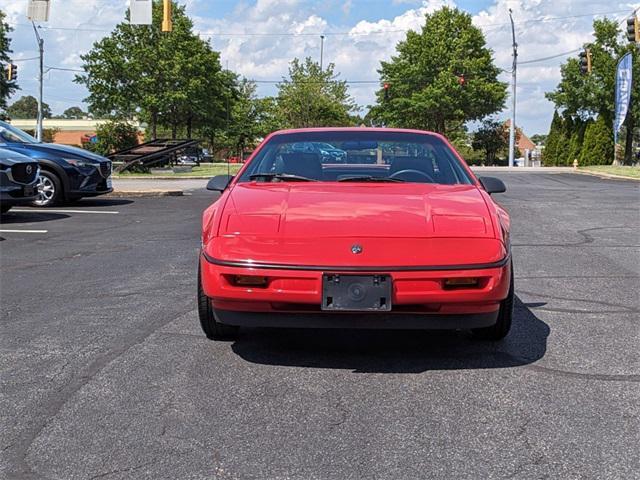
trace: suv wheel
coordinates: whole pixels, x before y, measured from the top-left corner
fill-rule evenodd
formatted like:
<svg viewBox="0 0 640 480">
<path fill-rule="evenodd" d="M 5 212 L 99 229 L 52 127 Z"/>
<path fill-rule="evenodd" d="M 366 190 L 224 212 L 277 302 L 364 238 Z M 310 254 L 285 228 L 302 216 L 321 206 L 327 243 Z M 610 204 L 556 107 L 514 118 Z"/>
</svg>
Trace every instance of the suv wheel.
<svg viewBox="0 0 640 480">
<path fill-rule="evenodd" d="M 60 180 L 54 173 L 42 170 L 38 178 L 37 187 L 37 196 L 33 203 L 34 206 L 43 207 L 47 207 L 55 205 L 60 199 L 62 191 Z"/>
</svg>

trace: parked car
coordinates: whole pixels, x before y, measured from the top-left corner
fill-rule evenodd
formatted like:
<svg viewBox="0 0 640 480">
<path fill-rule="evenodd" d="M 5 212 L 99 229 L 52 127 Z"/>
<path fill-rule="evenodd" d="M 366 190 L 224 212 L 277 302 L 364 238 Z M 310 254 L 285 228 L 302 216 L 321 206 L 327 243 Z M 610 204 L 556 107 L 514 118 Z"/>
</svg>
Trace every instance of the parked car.
<svg viewBox="0 0 640 480">
<path fill-rule="evenodd" d="M 27 204 L 35 200 L 37 195 L 37 183 L 39 171 L 38 163 L 30 158 L 12 151 L 0 148 L 0 213 L 4 214 L 8 212 L 12 206 Z"/>
<path fill-rule="evenodd" d="M 364 128 L 291 130 L 273 133 L 262 143 L 235 177 L 223 175 L 212 178 L 206 187 L 222 194 L 203 214 L 202 243 L 198 274 L 198 305 L 200 322 L 205 333 L 211 339 L 230 338 L 243 326 L 361 328 L 471 329 L 479 338 L 499 340 L 510 330 L 514 299 L 509 216 L 489 195 L 506 191 L 504 183 L 497 178 L 476 177 L 446 139 L 435 133 L 413 130 Z M 291 146 L 302 142 L 327 143 L 347 152 L 347 164 L 323 164 L 319 153 L 295 151 Z"/>
<path fill-rule="evenodd" d="M 80 198 L 101 195 L 113 191 L 111 180 L 112 163 L 109 159 L 79 148 L 56 144 L 39 142 L 25 132 L 0 120 L 0 148 L 7 149 L 26 156 L 38 162 L 40 167 L 40 172 L 38 180 L 38 194 L 33 204 L 37 206 L 50 206 L 67 201 L 75 200 Z"/>
<path fill-rule="evenodd" d="M 300 142 L 292 145 L 291 147 L 293 151 L 300 152 L 315 153 L 319 154 L 322 163 L 342 163 L 346 162 L 347 152 L 341 149 L 337 148 L 330 144 L 325 142 Z"/>
</svg>

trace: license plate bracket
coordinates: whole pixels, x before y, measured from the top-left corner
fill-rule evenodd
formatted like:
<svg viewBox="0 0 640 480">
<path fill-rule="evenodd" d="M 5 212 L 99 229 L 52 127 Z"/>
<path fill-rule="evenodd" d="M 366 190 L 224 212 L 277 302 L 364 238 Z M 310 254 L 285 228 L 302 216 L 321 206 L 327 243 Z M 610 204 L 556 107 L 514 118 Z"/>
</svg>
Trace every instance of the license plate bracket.
<svg viewBox="0 0 640 480">
<path fill-rule="evenodd" d="M 392 280 L 390 275 L 359 275 L 324 273 L 322 279 L 322 302 L 321 309 L 329 311 L 391 311 Z"/>
</svg>

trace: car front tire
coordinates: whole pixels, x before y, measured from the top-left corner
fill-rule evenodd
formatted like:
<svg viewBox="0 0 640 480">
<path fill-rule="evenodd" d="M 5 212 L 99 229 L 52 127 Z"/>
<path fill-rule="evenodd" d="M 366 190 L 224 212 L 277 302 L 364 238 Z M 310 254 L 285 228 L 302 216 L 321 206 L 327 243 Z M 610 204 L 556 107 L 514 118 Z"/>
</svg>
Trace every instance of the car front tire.
<svg viewBox="0 0 640 480">
<path fill-rule="evenodd" d="M 200 266 L 198 266 L 198 290 L 197 297 L 199 318 L 202 329 L 207 337 L 212 340 L 234 340 L 237 336 L 240 327 L 223 324 L 217 321 L 210 299 L 206 296 L 202 287 L 201 274 Z"/>
<path fill-rule="evenodd" d="M 511 263 L 511 273 L 509 293 L 506 299 L 501 302 L 499 310 L 498 317 L 496 324 L 490 327 L 474 329 L 472 331 L 475 337 L 485 340 L 496 341 L 500 340 L 507 336 L 510 330 L 512 322 L 514 307 L 514 281 L 513 266 Z"/>
<path fill-rule="evenodd" d="M 48 207 L 56 205 L 60 201 L 62 194 L 62 185 L 58 176 L 51 172 L 43 170 L 38 178 L 37 187 L 38 192 L 37 197 L 32 203 L 34 206 L 41 207 Z"/>
</svg>

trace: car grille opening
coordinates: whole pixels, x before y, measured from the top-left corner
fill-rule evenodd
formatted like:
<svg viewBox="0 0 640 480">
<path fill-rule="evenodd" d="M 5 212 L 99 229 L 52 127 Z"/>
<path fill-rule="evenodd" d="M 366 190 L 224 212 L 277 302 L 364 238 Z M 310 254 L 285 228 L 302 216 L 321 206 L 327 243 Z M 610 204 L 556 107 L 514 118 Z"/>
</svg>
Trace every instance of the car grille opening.
<svg viewBox="0 0 640 480">
<path fill-rule="evenodd" d="M 18 183 L 27 184 L 33 183 L 35 181 L 38 170 L 38 163 L 20 163 L 12 166 L 11 169 L 11 175 L 14 181 Z"/>
</svg>

